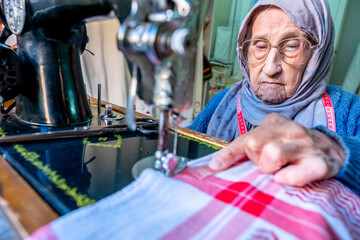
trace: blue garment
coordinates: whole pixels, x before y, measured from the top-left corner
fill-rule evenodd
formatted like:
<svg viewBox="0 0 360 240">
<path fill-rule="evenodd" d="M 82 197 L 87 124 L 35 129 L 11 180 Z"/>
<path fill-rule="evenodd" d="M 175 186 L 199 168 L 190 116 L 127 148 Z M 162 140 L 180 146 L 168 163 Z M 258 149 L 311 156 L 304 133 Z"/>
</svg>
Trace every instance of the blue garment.
<svg viewBox="0 0 360 240">
<path fill-rule="evenodd" d="M 356 95 L 342 90 L 338 87 L 334 86 L 328 86 L 327 91 L 333 103 L 335 115 L 337 132 L 335 133 L 321 126 L 314 128 L 338 140 L 343 146 L 346 153 L 346 157 L 344 165 L 342 169 L 336 178 L 341 181 L 359 195 L 360 195 L 360 98 Z M 206 133 L 210 119 L 218 105 L 228 90 L 227 88 L 213 97 L 207 105 L 200 113 L 188 128 L 199 132 Z"/>
</svg>

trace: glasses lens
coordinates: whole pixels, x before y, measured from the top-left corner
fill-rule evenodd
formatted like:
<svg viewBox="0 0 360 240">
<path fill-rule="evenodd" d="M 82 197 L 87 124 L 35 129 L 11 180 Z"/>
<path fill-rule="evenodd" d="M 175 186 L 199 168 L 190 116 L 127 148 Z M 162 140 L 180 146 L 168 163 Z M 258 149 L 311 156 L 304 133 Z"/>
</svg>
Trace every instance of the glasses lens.
<svg viewBox="0 0 360 240">
<path fill-rule="evenodd" d="M 262 62 L 267 56 L 270 50 L 270 45 L 267 41 L 263 40 L 254 39 L 252 40 L 248 40 L 243 43 L 241 51 L 243 59 L 248 63 L 250 64 L 254 64 Z"/>
<path fill-rule="evenodd" d="M 301 65 L 307 62 L 311 54 L 311 46 L 310 42 L 305 39 L 299 39 L 295 38 L 293 39 L 288 39 L 281 42 L 278 46 L 279 53 L 282 60 L 289 64 L 294 65 Z"/>
<path fill-rule="evenodd" d="M 278 49 L 279 55 L 283 61 L 291 65 L 301 65 L 306 63 L 311 55 L 311 43 L 307 39 L 301 38 L 293 38 L 289 39 L 282 40 L 278 45 Z M 267 40 L 255 39 L 251 39 L 244 42 L 241 48 L 241 53 L 243 58 L 247 63 L 252 64 L 256 64 L 260 63 L 264 61 L 268 55 L 272 47 Z"/>
</svg>

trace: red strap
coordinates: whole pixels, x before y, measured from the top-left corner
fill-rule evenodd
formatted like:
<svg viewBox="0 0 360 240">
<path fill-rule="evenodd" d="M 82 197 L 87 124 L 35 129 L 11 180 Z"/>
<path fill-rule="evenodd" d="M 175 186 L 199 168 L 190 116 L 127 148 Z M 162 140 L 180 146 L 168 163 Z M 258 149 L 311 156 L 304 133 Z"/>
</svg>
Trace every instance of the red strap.
<svg viewBox="0 0 360 240">
<path fill-rule="evenodd" d="M 326 90 L 322 96 L 323 105 L 324 105 L 327 117 L 327 127 L 332 131 L 336 132 L 336 123 L 334 111 L 333 105 L 331 100 Z"/>
<path fill-rule="evenodd" d="M 247 130 L 245 122 L 242 111 L 240 96 L 240 94 L 239 93 L 237 100 L 237 115 L 239 131 L 240 135 L 244 135 L 243 134 L 247 133 Z"/>
<path fill-rule="evenodd" d="M 322 99 L 325 109 L 327 117 L 327 127 L 331 130 L 335 132 L 336 132 L 336 124 L 334 110 L 331 100 L 326 90 L 322 96 Z M 247 130 L 245 122 L 242 111 L 240 96 L 241 95 L 238 95 L 237 102 L 237 115 L 239 131 L 240 135 L 247 133 Z"/>
</svg>

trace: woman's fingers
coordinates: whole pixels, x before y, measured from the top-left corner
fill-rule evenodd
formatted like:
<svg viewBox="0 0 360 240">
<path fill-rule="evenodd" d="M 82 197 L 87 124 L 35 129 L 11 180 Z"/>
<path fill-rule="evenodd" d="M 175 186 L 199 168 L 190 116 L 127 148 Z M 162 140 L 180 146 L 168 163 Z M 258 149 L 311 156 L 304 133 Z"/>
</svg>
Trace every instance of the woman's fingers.
<svg viewBox="0 0 360 240">
<path fill-rule="evenodd" d="M 318 131 L 305 128 L 299 124 L 294 122 L 289 119 L 278 114 L 270 114 L 261 125 L 236 139 L 225 148 L 219 151 L 217 155 L 211 160 L 209 165 L 212 169 L 219 170 L 225 169 L 246 156 L 256 164 L 263 173 L 271 174 L 275 174 L 275 182 L 293 186 L 302 186 L 312 181 L 329 178 L 335 176 L 340 170 L 344 162 L 345 156 L 345 151 L 337 141 Z"/>
<path fill-rule="evenodd" d="M 239 137 L 228 145 L 226 148 L 220 150 L 213 158 L 209 163 L 209 167 L 215 170 L 222 170 L 227 168 L 245 156 L 245 153 L 242 141 L 243 141 L 243 137 Z"/>
<path fill-rule="evenodd" d="M 292 121 L 287 118 L 278 114 L 271 114 L 264 123 L 259 126 L 251 131 L 243 135 L 236 139 L 232 142 L 225 148 L 219 151 L 209 163 L 210 168 L 217 170 L 222 170 L 227 168 L 239 160 L 246 156 L 252 160 L 255 164 L 259 164 L 260 155 L 262 152 L 264 146 L 275 139 L 280 139 L 284 131 L 278 130 L 279 126 L 283 127 L 287 123 Z"/>
<path fill-rule="evenodd" d="M 312 158 L 302 159 L 285 167 L 281 169 L 275 173 L 274 178 L 275 182 L 291 186 L 303 186 L 310 182 L 327 178 L 328 168 L 326 163 L 323 159 L 319 157 Z"/>
<path fill-rule="evenodd" d="M 258 161 L 254 163 L 257 164 L 260 170 L 264 173 L 268 174 L 272 174 L 278 171 L 285 166 L 292 163 L 293 161 L 297 161 L 299 158 L 299 152 L 302 146 L 299 146 L 295 143 L 270 142 L 269 142 L 263 148 L 260 155 Z"/>
</svg>

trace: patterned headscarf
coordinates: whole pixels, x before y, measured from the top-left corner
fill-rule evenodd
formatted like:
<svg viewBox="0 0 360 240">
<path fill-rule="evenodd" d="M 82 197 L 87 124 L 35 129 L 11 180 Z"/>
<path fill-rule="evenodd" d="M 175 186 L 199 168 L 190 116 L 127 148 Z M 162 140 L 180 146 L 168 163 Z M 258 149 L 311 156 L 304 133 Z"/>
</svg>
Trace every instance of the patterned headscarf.
<svg viewBox="0 0 360 240">
<path fill-rule="evenodd" d="M 321 100 L 321 95 L 325 92 L 327 83 L 330 76 L 330 69 L 334 45 L 334 27 L 327 0 L 259 0 L 245 18 L 241 25 L 238 37 L 238 45 L 240 45 L 245 41 L 248 34 L 251 29 L 251 25 L 254 10 L 263 5 L 273 5 L 283 10 L 295 25 L 318 43 L 318 47 L 314 51 L 304 71 L 300 85 L 292 97 L 277 105 L 267 105 L 255 96 L 250 84 L 249 73 L 247 66 L 242 60 L 241 55 L 238 50 L 238 56 L 241 69 L 245 79 L 231 87 L 215 111 L 211 119 L 206 134 L 230 141 L 239 136 L 236 112 L 236 106 L 237 96 L 240 95 L 242 110 L 248 129 L 250 129 L 261 124 L 269 113 L 280 113 L 307 127 L 311 127 L 319 125 L 327 126 L 327 119 L 325 110 Z"/>
</svg>

